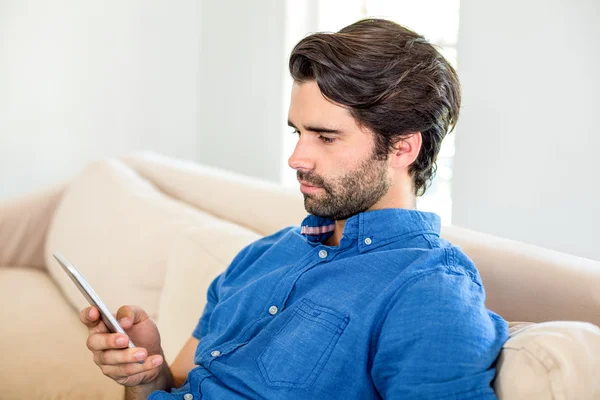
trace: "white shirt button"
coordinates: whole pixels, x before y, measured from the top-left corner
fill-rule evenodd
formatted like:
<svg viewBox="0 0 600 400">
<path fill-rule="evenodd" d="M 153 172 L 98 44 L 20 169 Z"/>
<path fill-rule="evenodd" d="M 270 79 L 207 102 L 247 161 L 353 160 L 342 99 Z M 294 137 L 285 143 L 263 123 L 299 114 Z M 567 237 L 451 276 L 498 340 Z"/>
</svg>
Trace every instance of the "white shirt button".
<svg viewBox="0 0 600 400">
<path fill-rule="evenodd" d="M 368 245 L 372 244 L 372 239 L 370 238 L 365 238 L 364 241 L 365 244 Z"/>
<path fill-rule="evenodd" d="M 212 358 L 213 357 L 217 357 L 221 355 L 221 352 L 217 350 L 213 351 L 211 353 Z"/>
<path fill-rule="evenodd" d="M 186 393 L 184 396 L 184 400 L 193 400 L 193 395 L 190 393 Z"/>
<path fill-rule="evenodd" d="M 278 308 L 277 307 L 273 305 L 274 306 L 269 307 L 269 310 L 268 310 L 271 315 L 275 315 L 278 311 Z"/>
<path fill-rule="evenodd" d="M 323 259 L 327 257 L 328 254 L 326 250 L 320 250 L 318 254 L 319 254 L 319 257 Z"/>
</svg>

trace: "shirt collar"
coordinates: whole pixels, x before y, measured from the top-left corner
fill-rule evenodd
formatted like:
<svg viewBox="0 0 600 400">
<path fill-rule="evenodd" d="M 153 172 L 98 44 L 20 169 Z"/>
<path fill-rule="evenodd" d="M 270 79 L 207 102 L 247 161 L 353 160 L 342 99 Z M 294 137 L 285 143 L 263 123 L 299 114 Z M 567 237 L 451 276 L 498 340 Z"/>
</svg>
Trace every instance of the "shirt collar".
<svg viewBox="0 0 600 400">
<path fill-rule="evenodd" d="M 362 212 L 351 217 L 346 221 L 342 240 L 349 239 L 358 239 L 360 247 L 364 245 L 366 238 L 370 249 L 405 236 L 412 236 L 425 233 L 440 235 L 441 221 L 439 216 L 433 213 L 401 208 L 384 209 Z M 309 215 L 302 221 L 301 232 L 311 243 L 322 243 L 333 234 L 335 221 L 331 219 Z"/>
</svg>

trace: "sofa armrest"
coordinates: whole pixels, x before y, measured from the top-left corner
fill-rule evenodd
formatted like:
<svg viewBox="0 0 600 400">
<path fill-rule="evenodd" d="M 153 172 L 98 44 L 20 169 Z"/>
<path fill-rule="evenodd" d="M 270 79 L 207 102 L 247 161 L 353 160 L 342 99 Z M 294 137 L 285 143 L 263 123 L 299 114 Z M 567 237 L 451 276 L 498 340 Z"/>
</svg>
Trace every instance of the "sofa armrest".
<svg viewBox="0 0 600 400">
<path fill-rule="evenodd" d="M 528 399 L 532 400 L 559 399 L 573 399 L 590 400 L 600 398 L 600 381 L 598 377 L 600 373 L 600 328 L 590 323 L 571 321 L 553 321 L 534 324 L 522 324 L 512 327 L 509 340 L 505 343 L 497 364 L 497 373 L 494 386 L 498 399 Z"/>
<path fill-rule="evenodd" d="M 54 187 L 29 194 L 13 199 L 0 201 L 0 266 L 27 266 L 45 269 L 44 254 L 44 249 L 47 233 L 55 210 L 67 185 L 63 184 Z"/>
</svg>

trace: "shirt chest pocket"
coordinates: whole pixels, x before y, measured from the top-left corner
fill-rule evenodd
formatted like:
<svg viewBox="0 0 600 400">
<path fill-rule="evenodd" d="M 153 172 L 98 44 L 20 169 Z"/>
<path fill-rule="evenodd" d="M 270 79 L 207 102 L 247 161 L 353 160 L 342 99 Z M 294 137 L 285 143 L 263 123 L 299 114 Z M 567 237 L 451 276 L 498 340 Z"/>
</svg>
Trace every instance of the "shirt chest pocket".
<svg viewBox="0 0 600 400">
<path fill-rule="evenodd" d="M 330 356 L 340 336 L 348 323 L 348 317 L 332 309 L 318 305 L 307 299 L 303 299 L 292 315 L 266 346 L 256 360 L 262 376 L 267 386 L 285 388 L 297 388 L 304 389 L 309 388 L 319 375 Z"/>
</svg>

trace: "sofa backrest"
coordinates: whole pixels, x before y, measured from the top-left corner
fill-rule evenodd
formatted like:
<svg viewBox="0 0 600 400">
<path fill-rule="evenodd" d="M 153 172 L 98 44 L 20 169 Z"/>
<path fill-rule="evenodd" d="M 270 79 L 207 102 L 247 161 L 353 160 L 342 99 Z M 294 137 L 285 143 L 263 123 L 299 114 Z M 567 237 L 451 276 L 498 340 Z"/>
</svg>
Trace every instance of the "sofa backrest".
<svg viewBox="0 0 600 400">
<path fill-rule="evenodd" d="M 565 320 L 590 322 L 600 327 L 600 262 L 582 258 L 519 242 L 454 226 L 442 227 L 442 237 L 459 246 L 475 263 L 480 272 L 486 291 L 486 306 L 510 321 L 525 321 L 536 322 Z"/>
<path fill-rule="evenodd" d="M 137 152 L 123 158 L 124 162 L 166 194 L 206 212 L 252 230 L 262 235 L 269 235 L 287 226 L 300 224 L 306 215 L 301 194 L 270 182 L 189 162 L 176 160 L 149 152 Z"/>
</svg>

